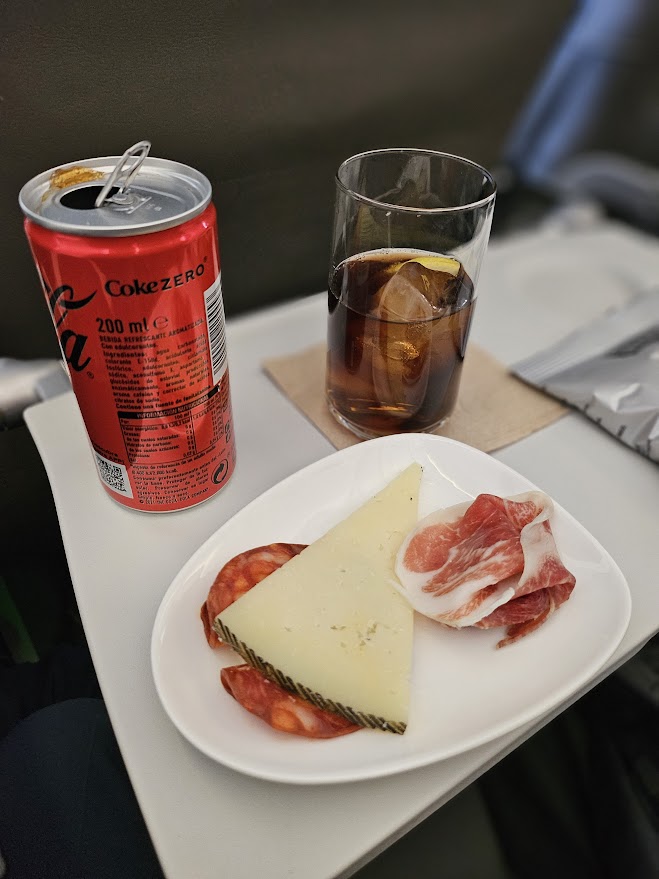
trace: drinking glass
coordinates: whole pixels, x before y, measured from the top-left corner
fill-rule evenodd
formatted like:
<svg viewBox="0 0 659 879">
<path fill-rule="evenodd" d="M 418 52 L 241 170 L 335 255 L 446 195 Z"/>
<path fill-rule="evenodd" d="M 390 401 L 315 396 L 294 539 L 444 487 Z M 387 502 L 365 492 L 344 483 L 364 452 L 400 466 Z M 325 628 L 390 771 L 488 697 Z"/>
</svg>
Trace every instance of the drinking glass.
<svg viewBox="0 0 659 879">
<path fill-rule="evenodd" d="M 445 422 L 454 408 L 475 304 L 478 275 L 489 237 L 496 192 L 493 176 L 474 162 L 449 154 L 419 149 L 383 149 L 363 153 L 345 160 L 337 172 L 335 213 L 330 274 L 326 392 L 330 410 L 337 420 L 360 437 L 368 438 L 399 432 L 432 430 Z"/>
</svg>

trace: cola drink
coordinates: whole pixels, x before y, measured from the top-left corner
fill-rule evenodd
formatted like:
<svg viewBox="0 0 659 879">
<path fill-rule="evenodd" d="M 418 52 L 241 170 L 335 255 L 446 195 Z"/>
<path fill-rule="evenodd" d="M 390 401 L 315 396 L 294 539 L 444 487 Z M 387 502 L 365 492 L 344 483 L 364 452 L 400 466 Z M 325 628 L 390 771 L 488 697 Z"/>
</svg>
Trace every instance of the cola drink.
<svg viewBox="0 0 659 879">
<path fill-rule="evenodd" d="M 330 409 L 336 418 L 355 433 L 366 438 L 398 432 L 428 431 L 442 424 L 455 406 L 474 304 L 474 285 L 459 261 L 451 257 L 420 251 L 382 249 L 359 254 L 346 260 L 336 267 L 329 280 L 327 396 Z"/>
</svg>

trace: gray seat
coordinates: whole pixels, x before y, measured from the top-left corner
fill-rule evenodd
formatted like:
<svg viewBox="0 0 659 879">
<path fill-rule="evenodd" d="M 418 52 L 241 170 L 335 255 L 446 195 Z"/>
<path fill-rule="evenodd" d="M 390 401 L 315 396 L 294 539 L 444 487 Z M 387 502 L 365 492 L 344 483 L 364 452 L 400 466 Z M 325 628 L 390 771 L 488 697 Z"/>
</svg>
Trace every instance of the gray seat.
<svg viewBox="0 0 659 879">
<path fill-rule="evenodd" d="M 504 147 L 502 160 L 518 184 L 547 192 L 560 199 L 590 198 L 604 207 L 611 214 L 646 230 L 659 233 L 659 14 L 659 4 L 652 0 L 584 0 L 529 98 Z"/>
</svg>

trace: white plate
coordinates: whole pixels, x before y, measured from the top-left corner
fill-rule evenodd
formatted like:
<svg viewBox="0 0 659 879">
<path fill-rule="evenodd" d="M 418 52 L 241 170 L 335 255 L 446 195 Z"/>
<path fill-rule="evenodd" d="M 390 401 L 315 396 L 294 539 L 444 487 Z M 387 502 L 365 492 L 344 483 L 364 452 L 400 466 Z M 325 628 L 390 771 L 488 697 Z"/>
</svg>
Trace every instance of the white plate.
<svg viewBox="0 0 659 879">
<path fill-rule="evenodd" d="M 228 521 L 192 557 L 172 582 L 156 617 L 151 648 L 153 675 L 163 707 L 182 734 L 206 755 L 234 769 L 263 779 L 302 784 L 343 782 L 383 776 L 426 765 L 481 745 L 550 711 L 592 678 L 618 645 L 628 625 L 632 603 L 626 581 L 612 558 L 580 524 L 557 505 L 552 525 L 561 557 L 578 581 L 570 599 L 537 631 L 505 649 L 495 649 L 501 630 L 448 630 L 422 617 L 416 617 L 409 725 L 403 736 L 368 730 L 331 740 L 311 740 L 275 731 L 243 709 L 224 690 L 219 680 L 220 667 L 243 662 L 233 651 L 208 648 L 198 613 L 217 571 L 234 555 L 249 548 L 273 542 L 312 542 L 374 494 L 412 461 L 423 464 L 420 516 L 484 492 L 505 496 L 536 488 L 528 480 L 489 456 L 463 444 L 435 436 L 412 434 L 389 437 L 355 445 L 318 461 L 271 488 Z"/>
</svg>

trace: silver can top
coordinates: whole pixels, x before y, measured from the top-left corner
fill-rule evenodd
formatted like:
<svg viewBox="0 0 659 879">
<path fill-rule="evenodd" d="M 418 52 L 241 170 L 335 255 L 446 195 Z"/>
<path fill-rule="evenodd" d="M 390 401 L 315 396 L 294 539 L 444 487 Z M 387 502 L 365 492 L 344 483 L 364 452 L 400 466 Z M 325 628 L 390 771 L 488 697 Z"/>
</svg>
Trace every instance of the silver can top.
<svg viewBox="0 0 659 879">
<path fill-rule="evenodd" d="M 95 158 L 73 162 L 37 175 L 22 188 L 19 195 L 19 204 L 24 214 L 37 224 L 64 233 L 93 237 L 115 237 L 149 233 L 177 226 L 201 213 L 210 202 L 212 192 L 209 180 L 202 174 L 189 166 L 169 160 L 147 156 L 150 146 L 146 140 L 130 148 L 121 156 Z"/>
</svg>

